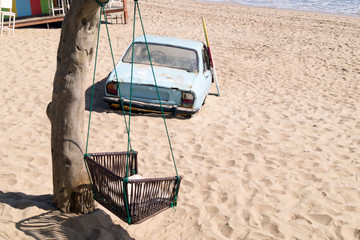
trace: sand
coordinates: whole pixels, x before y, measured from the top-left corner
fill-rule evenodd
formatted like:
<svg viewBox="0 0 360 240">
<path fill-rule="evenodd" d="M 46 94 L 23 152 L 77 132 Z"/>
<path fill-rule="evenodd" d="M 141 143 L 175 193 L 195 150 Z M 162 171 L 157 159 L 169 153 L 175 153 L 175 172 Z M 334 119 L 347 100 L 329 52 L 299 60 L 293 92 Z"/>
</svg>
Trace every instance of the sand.
<svg viewBox="0 0 360 240">
<path fill-rule="evenodd" d="M 172 118 L 167 120 L 179 172 L 184 177 L 176 211 L 170 209 L 139 225 L 129 226 L 97 204 L 96 212 L 83 216 L 60 213 L 52 204 L 52 174 L 50 146 L 50 123 L 45 113 L 46 107 L 51 100 L 53 79 L 56 67 L 56 55 L 60 34 L 60 28 L 24 28 L 15 30 L 15 35 L 0 35 L 0 113 L 0 239 L 360 239 L 360 17 L 245 7 L 233 4 L 202 3 L 189 1 L 152 0 L 139 2 L 147 34 L 162 35 L 205 41 L 200 16 L 205 15 L 222 96 L 209 95 L 199 114 L 192 119 Z M 96 96 L 89 148 L 91 152 L 119 151 L 126 150 L 125 126 L 121 114 L 108 108 L 101 100 L 105 78 L 112 68 L 105 32 L 102 30 L 96 85 Z M 135 114 L 132 119 L 132 147 L 139 152 L 139 169 L 145 177 L 175 175 L 161 117 L 150 114 Z M 132 19 L 128 24 L 109 25 L 116 62 L 132 39 Z M 92 81 L 90 77 L 86 84 L 88 97 Z M 141 35 L 139 24 L 135 36 Z M 130 15 L 133 3 L 129 1 Z M 212 94 L 217 91 L 213 85 Z"/>
</svg>

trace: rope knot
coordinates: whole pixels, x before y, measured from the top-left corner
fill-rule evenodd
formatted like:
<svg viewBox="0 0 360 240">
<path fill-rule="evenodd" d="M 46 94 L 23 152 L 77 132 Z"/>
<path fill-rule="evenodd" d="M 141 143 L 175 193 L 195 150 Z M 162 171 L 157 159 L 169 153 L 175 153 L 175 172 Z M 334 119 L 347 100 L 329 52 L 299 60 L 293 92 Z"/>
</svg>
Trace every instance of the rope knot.
<svg viewBox="0 0 360 240">
<path fill-rule="evenodd" d="M 110 0 L 108 0 L 105 2 L 100 2 L 99 0 L 95 0 L 95 1 L 98 5 L 102 7 L 106 5 L 109 1 Z"/>
</svg>

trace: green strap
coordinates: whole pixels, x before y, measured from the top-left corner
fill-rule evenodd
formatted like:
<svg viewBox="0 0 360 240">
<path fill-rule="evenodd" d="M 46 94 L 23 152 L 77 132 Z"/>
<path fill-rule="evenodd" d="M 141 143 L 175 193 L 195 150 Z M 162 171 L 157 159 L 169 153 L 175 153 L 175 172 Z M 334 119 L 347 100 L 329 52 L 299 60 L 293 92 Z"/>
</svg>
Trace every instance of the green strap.
<svg viewBox="0 0 360 240">
<path fill-rule="evenodd" d="M 95 82 L 95 77 L 97 64 L 98 48 L 99 44 L 99 40 L 101 21 L 101 13 L 100 16 L 98 27 L 97 41 L 96 48 L 95 60 L 93 78 L 92 91 L 91 95 L 90 110 L 89 114 L 88 127 L 86 145 L 85 154 L 87 154 L 88 150 L 89 137 L 90 133 L 90 127 L 92 111 L 93 103 L 94 92 Z M 101 6 L 101 11 L 104 7 L 105 6 Z"/>
<path fill-rule="evenodd" d="M 88 127 L 86 143 L 86 147 L 84 157 L 84 161 L 89 179 L 92 191 L 93 191 L 93 195 L 94 195 L 92 179 L 91 179 L 88 167 L 85 158 L 90 155 L 87 154 L 88 150 L 88 147 L 90 131 L 91 116 L 92 112 L 93 103 L 95 80 L 97 58 L 99 42 L 99 38 L 101 22 L 101 13 L 100 15 L 97 38 L 96 51 L 95 60 L 93 78 L 92 91 L 91 95 L 90 110 L 89 114 Z M 102 9 L 105 7 L 101 6 L 101 10 Z"/>
<path fill-rule="evenodd" d="M 117 82 L 117 87 L 124 118 L 126 129 L 128 136 L 128 141 L 130 141 L 130 136 L 129 138 L 130 131 L 127 124 L 125 112 L 120 89 L 119 84 L 117 71 L 114 59 L 114 56 L 112 48 L 111 41 L 106 18 L 104 5 L 99 5 L 101 6 L 99 23 L 97 39 L 96 51 L 95 60 L 92 89 L 90 107 L 87 136 L 85 154 L 87 154 L 88 150 L 89 137 L 90 133 L 90 127 L 92 112 L 93 104 L 94 92 L 95 80 L 97 61 L 98 51 L 101 22 L 101 17 L 103 13 L 104 16 L 106 29 L 112 58 L 113 65 Z M 129 144 L 131 149 L 132 149 L 131 145 L 131 141 Z"/>
<path fill-rule="evenodd" d="M 129 209 L 126 191 L 126 187 L 128 183 L 129 165 L 130 151 L 129 153 L 130 147 L 130 136 L 131 118 L 131 114 L 132 94 L 132 88 L 133 72 L 133 68 L 134 48 L 134 44 L 135 28 L 136 8 L 136 4 L 134 4 L 134 12 L 133 31 L 133 35 L 132 54 L 131 75 L 130 92 L 129 114 L 129 120 L 127 130 L 128 128 L 128 138 L 127 153 L 126 170 L 125 177 L 123 180 L 123 187 L 125 206 L 127 214 L 127 221 L 130 226 L 131 223 L 131 217 Z M 137 0 L 134 1 L 137 2 Z"/>
<path fill-rule="evenodd" d="M 129 124 L 127 124 L 126 120 L 126 116 L 123 104 L 120 87 L 119 88 L 119 83 L 117 71 L 114 59 L 114 57 L 111 43 L 110 36 L 107 24 L 107 21 L 105 13 L 105 10 L 102 6 L 102 10 L 105 20 L 105 25 L 106 27 L 109 44 L 112 57 L 113 66 L 115 71 L 115 77 L 116 75 L 118 93 L 121 104 L 122 109 L 126 128 L 128 137 L 127 161 L 126 174 L 124 179 L 123 180 L 123 187 L 125 206 L 126 210 L 128 217 L 127 216 L 127 221 L 130 226 L 131 222 L 131 217 L 128 202 L 126 190 L 126 186 L 128 183 L 128 175 L 129 163 L 130 151 L 133 151 L 131 146 L 130 135 L 130 115 L 129 118 Z M 130 109 L 131 111 L 131 107 L 130 105 Z M 100 17 L 101 19 L 101 14 Z"/>
<path fill-rule="evenodd" d="M 175 208 L 177 205 L 178 189 L 179 191 L 180 178 L 179 176 L 175 176 L 177 177 L 176 184 L 175 196 L 173 201 L 171 203 L 170 207 L 171 207 Z"/>
<path fill-rule="evenodd" d="M 125 122 L 128 137 L 127 154 L 127 159 L 126 174 L 123 180 L 123 185 L 125 205 L 128 217 L 127 220 L 129 225 L 131 222 L 131 218 L 128 204 L 125 184 L 128 185 L 129 161 L 130 155 L 130 151 L 133 152 L 131 145 L 130 137 L 132 96 L 133 76 L 134 53 L 135 37 L 135 31 L 136 9 L 137 7 L 141 23 L 143 33 L 148 53 L 150 63 L 157 93 L 164 123 L 168 140 L 169 145 L 175 169 L 177 178 L 176 188 L 176 192 L 174 200 L 171 204 L 171 207 L 175 207 L 176 205 L 177 198 L 179 186 L 179 178 L 175 160 L 168 130 L 162 105 L 158 87 L 154 71 L 150 53 L 142 19 L 138 2 L 138 0 L 134 0 L 134 12 L 133 35 L 132 50 L 131 73 L 130 93 L 129 114 L 129 120 L 127 124 L 126 120 L 125 113 L 123 102 L 119 85 L 118 76 L 113 54 L 111 42 L 104 7 L 108 1 L 102 3 L 98 0 L 94 0 L 101 6 L 100 14 L 98 31 L 96 49 L 95 61 L 93 77 L 93 81 L 91 97 L 89 118 L 86 145 L 84 160 L 90 181 L 91 187 L 93 187 L 87 164 L 85 161 L 85 157 L 90 155 L 87 154 L 88 148 L 90 129 L 91 118 L 92 112 L 96 71 L 99 40 L 101 21 L 101 13 L 103 13 L 110 47 L 115 74 L 117 82 L 117 87 Z"/>
<path fill-rule="evenodd" d="M 126 128 L 128 136 L 128 147 L 130 146 L 131 148 L 130 135 L 130 127 L 129 129 L 126 123 L 126 115 L 123 106 L 123 104 L 121 96 L 121 92 L 119 86 L 118 77 L 117 73 L 113 54 L 110 37 L 108 29 L 104 6 L 105 6 L 106 2 L 105 4 L 101 4 L 96 0 L 95 0 L 101 7 L 100 12 L 99 24 L 98 29 L 97 40 L 96 49 L 95 60 L 93 78 L 92 91 L 91 96 L 90 109 L 87 134 L 86 147 L 84 156 L 84 160 L 87 172 L 90 182 L 92 190 L 93 190 L 93 185 L 89 171 L 88 167 L 85 160 L 86 156 L 89 156 L 88 151 L 88 147 L 90 131 L 91 118 L 93 105 L 94 92 L 95 80 L 97 61 L 99 42 L 100 31 L 101 25 L 101 18 L 102 14 L 101 13 L 103 13 L 105 21 L 110 48 L 112 57 L 113 64 L 117 81 L 118 91 L 121 101 Z M 127 178 L 125 178 L 124 187 L 124 189 L 125 203 L 128 216 L 128 224 L 131 224 L 131 220 L 130 213 L 127 201 L 127 197 L 125 189 L 125 181 L 127 184 Z M 128 158 L 129 156 L 129 151 L 128 153 Z M 128 170 L 128 165 L 127 168 Z M 93 193 L 94 195 L 94 190 Z"/>
<path fill-rule="evenodd" d="M 99 6 L 103 7 L 110 1 L 108 0 L 105 2 L 103 2 L 103 3 L 97 0 L 94 1 L 97 3 L 99 4 L 97 5 L 101 5 Z"/>
<path fill-rule="evenodd" d="M 127 196 L 126 191 L 126 187 L 128 184 L 128 179 L 127 177 L 123 179 L 123 187 L 124 197 L 125 205 L 127 214 L 128 218 L 127 216 L 127 221 L 130 226 L 131 223 L 131 219 L 132 221 L 129 209 Z"/>
<path fill-rule="evenodd" d="M 117 85 L 117 89 L 121 106 L 123 114 L 125 125 L 128 137 L 128 139 L 130 146 L 131 151 L 132 149 L 130 138 L 129 136 L 130 134 L 130 130 L 127 123 L 126 114 L 124 108 L 123 99 L 122 101 L 122 96 L 119 84 L 119 80 L 117 70 L 115 63 L 113 51 L 110 36 L 107 21 L 106 17 L 105 10 L 106 9 L 102 8 L 103 16 L 104 14 L 105 23 L 108 39 L 110 50 L 112 58 L 113 67 L 115 72 L 116 81 Z"/>
<path fill-rule="evenodd" d="M 164 123 L 167 136 L 169 145 L 171 151 L 172 159 L 174 164 L 176 175 L 178 178 L 178 173 L 176 164 L 170 138 L 166 122 L 165 116 L 162 105 L 158 87 L 157 83 L 153 66 L 147 41 L 143 23 L 142 19 L 138 2 L 138 0 L 135 0 L 135 6 L 137 5 L 141 24 L 145 42 L 146 44 L 149 59 L 153 77 L 156 89 L 159 102 L 162 114 L 163 120 Z M 133 40 L 133 44 L 134 46 L 134 42 Z"/>
<path fill-rule="evenodd" d="M 130 137 L 131 117 L 131 113 L 132 107 L 131 109 L 132 103 L 132 98 L 133 80 L 133 72 L 134 48 L 134 44 L 136 24 L 136 14 L 137 0 L 135 0 L 134 8 L 134 12 L 133 31 L 133 36 L 132 47 L 132 51 L 131 70 L 131 76 L 130 89 L 130 93 L 129 112 L 129 127 L 128 125 L 129 131 L 128 138 L 127 155 L 127 159 L 126 172 L 125 176 L 126 178 L 128 177 L 129 167 L 129 159 L 130 155 L 129 150 Z"/>
<path fill-rule="evenodd" d="M 86 157 L 90 157 L 90 155 L 88 154 L 84 154 L 84 160 L 87 173 L 89 178 L 91 189 L 93 194 L 93 198 L 95 198 L 94 190 L 93 185 L 92 178 L 91 180 L 89 169 L 87 164 L 86 163 Z"/>
</svg>

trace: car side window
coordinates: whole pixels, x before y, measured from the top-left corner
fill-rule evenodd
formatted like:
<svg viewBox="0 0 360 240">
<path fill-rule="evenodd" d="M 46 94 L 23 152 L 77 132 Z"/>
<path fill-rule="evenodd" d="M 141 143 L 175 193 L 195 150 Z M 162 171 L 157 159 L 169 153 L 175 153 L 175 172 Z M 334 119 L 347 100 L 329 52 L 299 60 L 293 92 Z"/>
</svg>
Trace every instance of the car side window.
<svg viewBox="0 0 360 240">
<path fill-rule="evenodd" d="M 210 69 L 210 59 L 208 55 L 207 47 L 204 44 L 202 52 L 203 57 L 204 71 L 206 71 Z"/>
</svg>

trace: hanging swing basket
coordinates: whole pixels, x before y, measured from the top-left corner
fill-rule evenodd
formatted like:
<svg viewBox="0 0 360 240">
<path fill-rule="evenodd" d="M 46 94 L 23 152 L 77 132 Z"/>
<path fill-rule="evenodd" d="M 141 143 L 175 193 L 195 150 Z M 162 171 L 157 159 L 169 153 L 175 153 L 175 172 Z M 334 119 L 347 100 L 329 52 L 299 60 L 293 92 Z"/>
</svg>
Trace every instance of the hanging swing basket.
<svg viewBox="0 0 360 240">
<path fill-rule="evenodd" d="M 129 157 L 127 152 L 113 152 L 111 153 L 100 153 L 86 154 L 85 159 L 91 177 L 94 197 L 98 202 L 117 216 L 130 224 L 134 224 L 139 223 L 171 207 L 177 206 L 177 197 L 181 181 L 181 177 L 152 178 L 138 178 L 137 152 L 129 152 Z M 129 177 L 125 178 L 128 172 Z"/>
<path fill-rule="evenodd" d="M 125 152 L 97 153 L 88 154 L 87 151 L 89 139 L 90 124 L 94 93 L 96 66 L 100 32 L 101 20 L 101 14 L 100 16 L 95 61 L 91 99 L 88 130 L 84 160 L 86 164 L 93 191 L 94 199 L 121 219 L 130 224 L 139 223 L 169 208 L 177 206 L 177 200 L 181 179 L 178 175 L 173 152 L 163 110 L 162 114 L 176 173 L 176 177 L 154 178 L 141 178 L 138 174 L 137 152 L 133 151 Z M 128 149 L 132 149 L 130 141 L 131 98 L 130 96 L 130 104 L 128 126 L 124 112 L 124 117 L 128 138 Z M 145 33 L 137 0 L 135 0 L 134 9 L 134 22 L 135 24 L 136 9 L 138 9 L 144 35 L 145 37 Z M 111 44 L 110 37 L 105 18 L 105 23 L 115 72 L 116 70 Z M 95 0 L 101 7 L 101 13 L 105 16 L 104 4 Z M 134 23 L 133 34 L 133 40 L 134 42 L 135 25 Z M 157 93 L 161 106 L 160 95 L 157 89 Z M 156 88 L 157 88 L 155 76 L 153 73 Z M 149 61 L 151 60 L 149 52 Z M 121 95 L 119 90 L 119 97 Z M 132 86 L 130 89 L 130 95 Z"/>
</svg>

